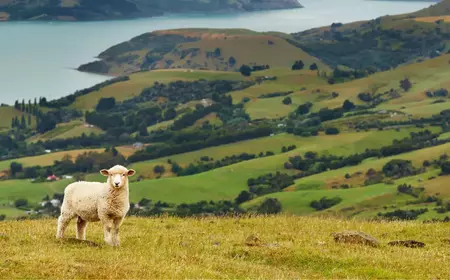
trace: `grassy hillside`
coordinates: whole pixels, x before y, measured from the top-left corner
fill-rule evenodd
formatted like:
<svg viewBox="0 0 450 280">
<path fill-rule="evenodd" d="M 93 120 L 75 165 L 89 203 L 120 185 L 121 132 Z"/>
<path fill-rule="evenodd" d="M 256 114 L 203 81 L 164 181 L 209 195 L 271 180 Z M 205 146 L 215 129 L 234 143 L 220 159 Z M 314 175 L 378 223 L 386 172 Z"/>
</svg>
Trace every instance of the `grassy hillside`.
<svg viewBox="0 0 450 280">
<path fill-rule="evenodd" d="M 333 108 L 341 107 L 345 100 L 350 100 L 356 104 L 365 104 L 358 97 L 359 93 L 384 94 L 385 101 L 377 106 L 378 110 L 392 110 L 404 116 L 411 114 L 414 118 L 428 117 L 448 108 L 448 98 L 428 97 L 425 92 L 438 90 L 442 88 L 447 89 L 450 85 L 447 79 L 449 72 L 448 63 L 450 55 L 446 54 L 435 58 L 418 63 L 404 65 L 392 70 L 376 73 L 368 77 L 331 85 L 313 71 L 306 70 L 300 71 L 279 71 L 279 80 L 269 82 L 251 87 L 242 91 L 232 93 L 234 100 L 239 103 L 245 96 L 252 100 L 244 105 L 252 118 L 275 118 L 286 116 L 299 105 L 308 102 L 313 102 L 313 112 L 326 107 Z M 288 95 L 292 100 L 292 105 L 285 105 L 281 102 L 285 97 L 263 98 L 258 98 L 261 94 L 274 92 L 287 91 L 295 91 Z M 412 85 L 411 89 L 407 92 L 400 88 L 400 81 L 406 78 L 410 79 Z M 385 94 L 391 90 L 395 90 L 398 95 L 394 97 Z M 332 92 L 336 92 L 340 95 L 333 99 Z M 357 116 L 357 120 L 363 120 L 363 116 Z M 383 117 L 389 119 L 389 114 Z"/>
<path fill-rule="evenodd" d="M 212 80 L 224 79 L 229 80 L 239 80 L 244 78 L 238 73 L 214 71 L 210 71 L 179 69 L 172 70 L 163 70 L 147 72 L 141 72 L 130 75 L 130 81 L 120 82 L 104 87 L 97 91 L 90 92 L 89 94 L 78 97 L 71 106 L 72 107 L 78 109 L 93 109 L 101 98 L 106 97 L 114 97 L 118 103 L 120 102 L 139 95 L 144 88 L 151 87 L 155 82 L 166 83 L 177 81 L 192 81 L 201 79 Z"/>
<path fill-rule="evenodd" d="M 80 66 L 79 70 L 83 71 L 116 74 L 130 73 L 142 70 L 157 69 L 175 69 L 179 68 L 236 71 L 242 64 L 268 65 L 272 67 L 290 67 L 297 60 L 302 60 L 308 66 L 315 62 L 322 69 L 328 69 L 326 65 L 280 37 L 275 35 L 239 29 L 235 30 L 207 29 L 181 29 L 179 30 L 171 30 L 157 31 L 140 35 L 128 41 L 114 46 L 103 52 L 99 56 L 101 60 Z"/>
<path fill-rule="evenodd" d="M 400 279 L 420 279 L 431 278 L 444 279 L 450 277 L 450 272 L 447 264 L 448 252 L 448 233 L 450 224 L 423 224 L 416 222 L 401 222 L 377 223 L 284 216 L 270 217 L 188 219 L 168 218 L 151 218 L 147 219 L 127 218 L 122 226 L 121 235 L 122 246 L 113 250 L 103 244 L 103 229 L 99 223 L 90 224 L 87 231 L 88 242 L 79 242 L 69 239 L 60 242 L 54 239 L 56 228 L 55 219 L 35 221 L 7 222 L 1 224 L 0 251 L 5 262 L 1 268 L 2 276 L 8 278 L 110 278 L 304 278 Z M 372 235 L 382 243 L 381 247 L 373 248 L 360 245 L 337 244 L 330 234 L 344 230 L 358 230 Z M 418 249 L 386 246 L 389 241 L 413 239 L 424 242 L 427 246 Z M 255 246 L 246 245 L 247 238 L 253 235 L 258 238 Z M 74 226 L 73 221 L 67 233 L 68 238 L 74 237 Z"/>
<path fill-rule="evenodd" d="M 23 157 L 15 159 L 9 160 L 0 161 L 0 171 L 7 170 L 9 169 L 11 162 L 16 162 L 20 163 L 25 167 L 40 165 L 43 166 L 49 166 L 53 164 L 57 160 L 62 160 L 66 156 L 70 156 L 74 161 L 77 156 L 86 152 L 101 152 L 105 150 L 104 148 L 98 148 L 96 149 L 81 149 L 62 151 L 53 152 L 37 156 Z M 127 157 L 134 153 L 135 149 L 131 146 L 120 146 L 116 148 L 121 154 Z"/>
<path fill-rule="evenodd" d="M 18 117 L 20 122 L 22 115 L 26 116 L 25 117 L 25 119 L 28 125 L 28 114 L 9 106 L 1 106 L 0 109 L 0 130 L 5 129 L 9 129 L 11 126 L 11 120 L 16 117 Z M 31 123 L 33 128 L 36 124 L 35 118 L 33 115 L 32 117 L 32 121 Z"/>
<path fill-rule="evenodd" d="M 374 68 L 385 70 L 406 63 L 413 62 L 419 59 L 427 59 L 439 53 L 448 51 L 448 39 L 449 25 L 445 21 L 437 22 L 425 20 L 414 20 L 418 17 L 445 16 L 449 14 L 450 0 L 446 0 L 415 13 L 393 16 L 385 16 L 370 20 L 345 24 L 335 23 L 330 26 L 322 27 L 293 34 L 298 46 L 309 53 L 321 59 L 328 64 L 333 66 L 342 65 L 357 69 Z"/>
<path fill-rule="evenodd" d="M 84 122 L 77 120 L 66 123 L 58 124 L 54 129 L 43 134 L 38 135 L 35 137 L 31 137 L 28 142 L 44 141 L 54 139 L 65 139 L 69 138 L 78 137 L 84 133 L 86 135 L 90 135 L 91 133 L 98 134 L 104 133 L 103 131 L 96 127 L 92 127 L 86 126 Z"/>
</svg>

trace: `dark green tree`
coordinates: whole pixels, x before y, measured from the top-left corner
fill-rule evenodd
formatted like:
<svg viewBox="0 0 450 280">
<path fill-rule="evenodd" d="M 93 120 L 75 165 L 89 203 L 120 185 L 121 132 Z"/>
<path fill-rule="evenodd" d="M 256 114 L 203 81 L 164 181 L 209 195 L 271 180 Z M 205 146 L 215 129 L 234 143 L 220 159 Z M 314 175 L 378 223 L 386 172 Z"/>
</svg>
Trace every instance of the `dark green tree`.
<svg viewBox="0 0 450 280">
<path fill-rule="evenodd" d="M 280 202 L 275 198 L 266 198 L 262 204 L 258 207 L 257 212 L 261 214 L 276 214 L 281 212 L 282 210 L 282 206 Z"/>
<path fill-rule="evenodd" d="M 302 70 L 304 68 L 304 64 L 302 60 L 297 60 L 299 61 L 295 61 L 295 62 L 292 66 L 292 70 Z"/>
<path fill-rule="evenodd" d="M 159 174 L 163 174 L 165 171 L 165 167 L 161 165 L 156 165 L 153 170 L 155 174 L 156 173 Z"/>
<path fill-rule="evenodd" d="M 10 174 L 13 179 L 16 175 L 18 173 L 23 171 L 23 167 L 22 164 L 15 162 L 11 162 L 10 167 Z"/>
<path fill-rule="evenodd" d="M 288 105 L 292 104 L 292 100 L 291 97 L 287 97 L 285 98 L 284 98 L 282 102 L 283 102 L 284 105 Z"/>
<path fill-rule="evenodd" d="M 252 68 L 250 66 L 246 65 L 242 65 L 239 70 L 242 75 L 245 76 L 251 76 Z"/>
<path fill-rule="evenodd" d="M 22 115 L 21 118 L 21 125 L 20 125 L 22 129 L 24 129 L 28 126 L 26 126 L 26 122 L 25 115 Z"/>
</svg>

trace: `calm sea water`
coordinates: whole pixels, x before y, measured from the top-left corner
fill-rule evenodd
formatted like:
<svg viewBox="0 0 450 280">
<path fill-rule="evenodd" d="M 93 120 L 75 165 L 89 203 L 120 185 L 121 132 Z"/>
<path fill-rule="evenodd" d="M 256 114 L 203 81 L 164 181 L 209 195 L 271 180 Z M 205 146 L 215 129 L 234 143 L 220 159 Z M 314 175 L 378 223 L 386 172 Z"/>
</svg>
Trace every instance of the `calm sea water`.
<svg viewBox="0 0 450 280">
<path fill-rule="evenodd" d="M 351 0 L 299 0 L 306 8 L 301 9 L 231 14 L 197 15 L 175 15 L 145 19 L 117 21 L 70 23 L 62 22 L 12 22 L 0 23 L 0 103 L 12 104 L 16 99 L 31 99 L 42 96 L 52 99 L 67 95 L 78 89 L 85 88 L 108 79 L 110 77 L 83 73 L 73 70 L 81 64 L 91 61 L 102 51 L 111 46 L 146 32 L 162 29 L 197 27 L 220 28 L 244 28 L 260 31 L 296 32 L 337 22 L 349 22 L 374 18 L 380 16 L 397 14 L 415 11 L 427 7 L 433 3 L 427 2 L 378 1 Z"/>
</svg>

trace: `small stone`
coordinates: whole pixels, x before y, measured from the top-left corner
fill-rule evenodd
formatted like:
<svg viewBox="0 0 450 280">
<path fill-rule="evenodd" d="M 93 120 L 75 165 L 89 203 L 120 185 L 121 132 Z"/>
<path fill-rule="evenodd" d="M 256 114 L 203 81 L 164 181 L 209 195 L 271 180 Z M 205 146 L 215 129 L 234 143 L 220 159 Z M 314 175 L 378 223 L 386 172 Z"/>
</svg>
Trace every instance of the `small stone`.
<svg viewBox="0 0 450 280">
<path fill-rule="evenodd" d="M 334 238 L 335 242 L 341 243 L 360 244 L 375 247 L 379 246 L 379 241 L 377 240 L 373 237 L 363 232 L 353 231 L 343 231 L 345 232 L 336 233 L 332 233 L 332 234 Z"/>
<path fill-rule="evenodd" d="M 397 241 L 392 241 L 387 244 L 390 246 L 401 246 L 411 248 L 420 248 L 425 246 L 425 243 L 413 240 L 401 240 Z"/>
<path fill-rule="evenodd" d="M 252 234 L 253 235 L 248 236 L 246 240 L 245 241 L 245 245 L 250 246 L 259 246 L 261 245 L 261 241 L 256 235 Z"/>
</svg>

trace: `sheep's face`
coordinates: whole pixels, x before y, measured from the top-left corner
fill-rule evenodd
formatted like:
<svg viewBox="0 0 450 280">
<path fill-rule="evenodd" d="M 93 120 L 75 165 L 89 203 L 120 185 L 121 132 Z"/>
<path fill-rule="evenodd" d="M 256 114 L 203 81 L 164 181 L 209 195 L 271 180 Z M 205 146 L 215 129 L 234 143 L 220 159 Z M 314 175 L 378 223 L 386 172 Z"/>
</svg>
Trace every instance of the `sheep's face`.
<svg viewBox="0 0 450 280">
<path fill-rule="evenodd" d="M 108 177 L 107 181 L 109 185 L 113 188 L 121 188 L 125 186 L 128 182 L 128 178 L 129 176 L 133 176 L 136 172 L 132 169 L 128 169 L 120 165 L 116 165 L 108 170 L 106 169 L 101 170 L 100 172 L 103 176 Z"/>
</svg>

